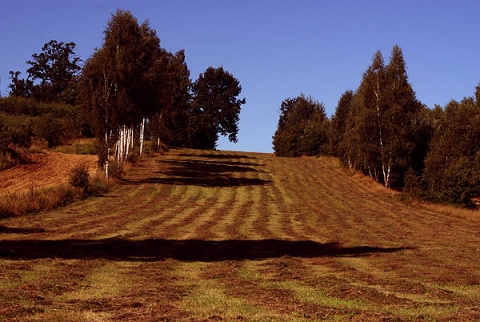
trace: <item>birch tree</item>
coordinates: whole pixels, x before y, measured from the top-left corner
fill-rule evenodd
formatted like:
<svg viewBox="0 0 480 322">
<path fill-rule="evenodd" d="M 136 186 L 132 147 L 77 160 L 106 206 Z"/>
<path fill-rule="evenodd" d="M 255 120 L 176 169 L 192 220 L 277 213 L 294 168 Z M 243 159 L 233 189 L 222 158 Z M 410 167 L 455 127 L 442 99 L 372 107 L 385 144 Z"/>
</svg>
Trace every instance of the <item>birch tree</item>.
<svg viewBox="0 0 480 322">
<path fill-rule="evenodd" d="M 394 46 L 389 63 L 386 67 L 380 50 L 374 54 L 372 63 L 364 74 L 360 85 L 352 101 L 352 110 L 350 114 L 348 123 L 350 128 L 346 132 L 346 137 L 349 141 L 347 145 L 349 157 L 353 157 L 356 167 L 367 173 L 376 180 L 384 184 L 387 189 L 393 184 L 401 186 L 403 182 L 403 173 L 410 167 L 412 154 L 415 149 L 415 143 L 411 134 L 412 123 L 416 116 L 422 108 L 421 104 L 416 98 L 415 93 L 409 83 L 402 52 L 399 46 Z"/>
<path fill-rule="evenodd" d="M 157 68 L 161 50 L 159 39 L 146 21 L 141 26 L 130 12 L 119 10 L 113 15 L 104 32 L 104 43 L 87 61 L 82 73 L 82 81 L 83 97 L 86 105 L 93 114 L 99 145 L 99 166 L 104 169 L 107 178 L 109 174 L 109 165 L 112 149 L 116 149 L 113 157 L 117 163 L 121 164 L 127 160 L 128 154 L 133 145 L 134 139 L 134 128 L 145 124 L 145 118 L 153 114 L 159 107 L 159 95 L 160 79 Z M 142 143 L 144 138 L 139 138 Z"/>
</svg>

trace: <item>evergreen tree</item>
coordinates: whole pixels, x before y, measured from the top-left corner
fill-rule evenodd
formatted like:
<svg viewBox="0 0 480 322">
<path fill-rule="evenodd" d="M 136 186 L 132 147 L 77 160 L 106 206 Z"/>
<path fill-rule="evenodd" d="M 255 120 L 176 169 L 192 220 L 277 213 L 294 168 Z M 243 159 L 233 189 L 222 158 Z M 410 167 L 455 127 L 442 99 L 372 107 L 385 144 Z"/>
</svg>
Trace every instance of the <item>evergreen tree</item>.
<svg viewBox="0 0 480 322">
<path fill-rule="evenodd" d="M 348 158 L 345 134 L 346 136 L 348 119 L 351 112 L 354 94 L 351 90 L 347 90 L 341 97 L 339 101 L 334 114 L 332 117 L 332 128 L 331 137 L 332 151 L 334 155 L 338 157 L 344 162 L 348 162 Z"/>
</svg>

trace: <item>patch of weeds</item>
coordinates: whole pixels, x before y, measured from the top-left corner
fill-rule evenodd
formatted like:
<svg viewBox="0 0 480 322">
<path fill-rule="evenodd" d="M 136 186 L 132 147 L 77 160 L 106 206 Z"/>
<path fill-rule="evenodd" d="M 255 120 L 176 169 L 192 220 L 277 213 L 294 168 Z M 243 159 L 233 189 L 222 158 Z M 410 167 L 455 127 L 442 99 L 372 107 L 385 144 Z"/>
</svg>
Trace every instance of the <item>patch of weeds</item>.
<svg viewBox="0 0 480 322">
<path fill-rule="evenodd" d="M 104 178 L 98 175 L 91 178 L 89 185 L 89 195 L 92 196 L 101 196 L 111 191 L 112 187 L 112 183 L 111 183 Z"/>
<path fill-rule="evenodd" d="M 125 174 L 124 168 L 122 165 L 115 162 L 111 162 L 110 161 L 108 170 L 109 176 L 110 177 L 116 179 L 122 179 Z"/>
<path fill-rule="evenodd" d="M 98 150 L 97 146 L 95 142 L 89 142 L 85 143 L 76 143 L 69 145 L 65 145 L 59 146 L 54 148 L 53 151 L 56 152 L 67 154 L 88 155 L 96 155 Z"/>
</svg>

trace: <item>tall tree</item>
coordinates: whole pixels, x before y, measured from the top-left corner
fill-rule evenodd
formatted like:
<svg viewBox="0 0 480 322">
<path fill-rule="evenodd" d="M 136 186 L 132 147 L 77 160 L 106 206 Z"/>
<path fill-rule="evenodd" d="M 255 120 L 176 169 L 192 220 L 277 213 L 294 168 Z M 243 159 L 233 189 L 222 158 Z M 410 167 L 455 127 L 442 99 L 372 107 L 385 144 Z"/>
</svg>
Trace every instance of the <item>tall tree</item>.
<svg viewBox="0 0 480 322">
<path fill-rule="evenodd" d="M 380 122 L 385 103 L 383 92 L 385 89 L 385 69 L 383 57 L 380 51 L 377 51 L 373 58 L 372 63 L 364 74 L 360 85 L 356 92 L 352 102 L 354 111 L 350 114 L 348 139 L 351 141 L 348 144 L 348 153 L 352 158 L 351 162 L 358 168 L 367 173 L 376 180 L 380 180 L 382 165 L 381 160 L 384 153 L 384 137 L 383 124 Z"/>
<path fill-rule="evenodd" d="M 345 137 L 347 130 L 347 124 L 349 116 L 351 112 L 354 94 L 351 90 L 347 90 L 341 97 L 339 101 L 334 114 L 332 117 L 332 128 L 331 135 L 332 153 L 336 156 L 340 158 L 344 162 L 348 162 L 348 156 L 345 143 L 347 142 Z"/>
<path fill-rule="evenodd" d="M 184 50 L 181 50 L 174 54 L 169 53 L 164 50 L 163 53 L 161 70 L 160 72 L 162 80 L 161 95 L 160 99 L 162 110 L 152 118 L 153 133 L 158 145 L 161 141 L 170 146 L 182 147 L 187 145 L 188 137 L 188 122 L 191 99 L 191 89 L 190 72 L 186 63 Z"/>
<path fill-rule="evenodd" d="M 473 206 L 471 197 L 476 197 L 480 192 L 480 149 L 478 143 L 480 139 L 480 108 L 472 97 L 463 99 L 460 103 L 453 100 L 447 105 L 438 121 L 428 154 L 425 161 L 425 170 L 423 175 L 426 185 L 426 196 L 433 201 L 450 203 L 465 206 Z"/>
<path fill-rule="evenodd" d="M 328 129 L 329 125 L 324 106 L 312 98 L 301 95 L 293 99 L 290 98 L 283 101 L 280 108 L 280 115 L 277 129 L 273 137 L 273 148 L 277 156 L 297 157 L 303 155 L 310 155 L 308 156 L 318 155 L 323 152 L 327 144 L 328 138 Z"/>
<path fill-rule="evenodd" d="M 52 40 L 42 47 L 42 52 L 38 54 L 32 54 L 32 60 L 26 61 L 31 67 L 27 69 L 28 76 L 26 80 L 19 79 L 20 72 L 9 72 L 12 77 L 11 92 L 12 96 L 32 97 L 38 100 L 48 102 L 64 102 L 73 105 L 76 103 L 78 94 L 77 89 L 78 75 L 81 69 L 81 60 L 74 52 L 76 45 L 74 42 L 65 43 Z"/>
<path fill-rule="evenodd" d="M 135 17 L 128 11 L 118 10 L 107 23 L 103 45 L 87 61 L 83 70 L 82 77 L 83 98 L 87 106 L 93 113 L 96 123 L 96 130 L 100 145 L 99 154 L 99 163 L 108 177 L 109 160 L 113 144 L 117 144 L 116 158 L 119 163 L 124 162 L 128 154 L 128 150 L 133 140 L 133 127 L 139 124 L 144 124 L 144 118 L 151 115 L 159 109 L 159 90 L 161 81 L 157 72 L 158 62 L 161 53 L 160 42 L 155 32 L 149 26 L 148 22 L 139 25 Z"/>
<path fill-rule="evenodd" d="M 384 124 L 385 140 L 385 160 L 382 162 L 387 162 L 391 172 L 387 187 L 391 185 L 400 186 L 403 184 L 403 172 L 412 165 L 412 154 L 416 147 L 416 143 L 412 137 L 414 122 L 418 121 L 418 116 L 423 108 L 422 104 L 417 100 L 416 95 L 408 80 L 408 76 L 406 70 L 406 66 L 401 48 L 397 44 L 393 48 L 389 63 L 386 67 L 386 109 L 383 114 L 383 119 L 380 121 Z"/>
<path fill-rule="evenodd" d="M 221 67 L 217 68 L 209 67 L 193 84 L 192 88 L 193 98 L 190 115 L 190 143 L 191 147 L 213 149 L 216 145 L 219 135 L 226 136 L 232 142 L 237 142 L 239 116 L 242 105 L 246 103 L 246 99 L 238 99 L 242 89 L 239 82 L 233 75 L 226 71 Z"/>
<path fill-rule="evenodd" d="M 391 186 L 402 186 L 404 173 L 410 166 L 412 154 L 415 149 L 411 128 L 414 121 L 422 106 L 416 98 L 415 93 L 409 83 L 402 51 L 399 46 L 394 46 L 389 64 L 385 66 L 381 52 L 377 51 L 373 58 L 372 64 L 363 75 L 362 81 L 352 101 L 354 112 L 350 113 L 348 136 L 348 155 L 354 159 L 355 166 L 369 174 L 378 181 L 383 183 L 387 188 Z"/>
</svg>

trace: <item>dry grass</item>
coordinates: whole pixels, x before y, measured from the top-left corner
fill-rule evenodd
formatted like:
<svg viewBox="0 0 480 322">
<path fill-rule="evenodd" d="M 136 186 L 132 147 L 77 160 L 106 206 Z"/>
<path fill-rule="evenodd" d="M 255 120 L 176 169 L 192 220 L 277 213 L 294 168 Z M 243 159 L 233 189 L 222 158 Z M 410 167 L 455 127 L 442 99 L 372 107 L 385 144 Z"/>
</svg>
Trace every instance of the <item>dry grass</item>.
<svg viewBox="0 0 480 322">
<path fill-rule="evenodd" d="M 110 195 L 73 204 L 60 210 L 33 216 L 8 219 L 0 221 L 0 320 L 16 321 L 35 320 L 64 321 L 204 321 L 212 320 L 283 321 L 327 320 L 380 321 L 426 320 L 435 321 L 476 321 L 480 319 L 479 220 L 475 212 L 461 213 L 455 209 L 400 202 L 398 196 L 373 185 L 371 181 L 341 169 L 334 158 L 276 158 L 270 154 L 185 150 L 172 150 L 169 154 L 153 159 L 142 159 L 130 169 L 124 181 Z"/>
<path fill-rule="evenodd" d="M 87 164 L 92 174 L 95 174 L 97 156 L 89 155 L 69 155 L 60 153 L 42 152 L 30 156 L 32 163 L 17 166 L 13 168 L 0 172 L 0 195 L 5 195 L 31 191 L 33 185 L 36 189 L 46 188 L 58 185 L 64 183 L 68 183 L 68 175 L 75 166 L 79 164 Z"/>
</svg>

